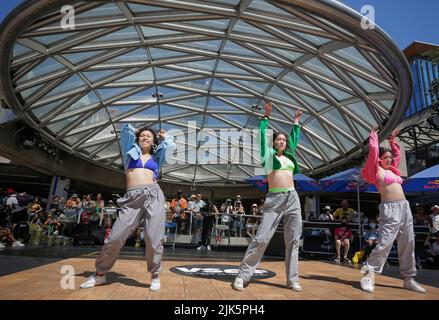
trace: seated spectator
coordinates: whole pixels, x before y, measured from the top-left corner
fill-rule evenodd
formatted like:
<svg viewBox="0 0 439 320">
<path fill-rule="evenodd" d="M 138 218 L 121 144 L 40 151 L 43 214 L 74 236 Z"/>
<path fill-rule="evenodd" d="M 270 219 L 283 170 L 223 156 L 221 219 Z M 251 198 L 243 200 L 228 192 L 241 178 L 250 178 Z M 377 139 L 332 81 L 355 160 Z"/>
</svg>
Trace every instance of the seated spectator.
<svg viewBox="0 0 439 320">
<path fill-rule="evenodd" d="M 365 244 L 365 246 L 364 253 L 362 261 L 366 261 L 370 253 L 375 247 L 378 242 L 379 235 L 378 234 L 376 221 L 372 220 L 369 224 L 369 230 L 368 230 L 363 233 L 363 237 Z"/>
<path fill-rule="evenodd" d="M 414 225 L 427 225 L 431 226 L 432 224 L 431 217 L 425 214 L 425 210 L 423 206 L 421 204 L 417 203 L 415 208 L 416 212 L 413 218 L 413 221 Z"/>
<path fill-rule="evenodd" d="M 434 263 L 436 267 L 439 267 L 439 236 L 436 236 L 436 237 L 433 243 L 431 245 L 429 242 L 429 246 L 427 250 L 426 251 L 429 256 L 427 257 L 427 261 Z"/>
<path fill-rule="evenodd" d="M 336 252 L 337 256 L 335 260 L 334 261 L 338 263 L 341 261 L 340 258 L 341 248 L 343 247 L 344 251 L 344 255 L 343 262 L 351 263 L 352 262 L 348 259 L 348 255 L 350 247 L 350 243 L 352 242 L 353 238 L 353 234 L 351 230 L 349 230 L 347 217 L 343 217 L 341 220 L 341 227 L 336 228 L 334 233 L 336 248 Z"/>
<path fill-rule="evenodd" d="M 436 206 L 431 207 L 432 212 L 431 219 L 432 223 L 431 230 L 431 234 L 434 236 L 439 236 L 439 205 L 434 205 Z"/>
<path fill-rule="evenodd" d="M 246 233 L 253 239 L 255 236 L 255 234 L 259 224 L 259 218 L 255 218 L 257 217 L 256 216 L 261 216 L 258 206 L 255 202 L 251 207 L 251 211 L 250 211 L 249 215 L 255 216 L 255 217 L 250 217 L 247 222 L 246 225 Z"/>
<path fill-rule="evenodd" d="M 12 247 L 22 247 L 25 245 L 19 241 L 17 241 L 14 237 L 12 233 L 8 228 L 4 228 L 0 227 L 0 248 L 4 248 L 5 246 L 3 243 L 4 239 L 5 240 L 12 242 Z"/>
<path fill-rule="evenodd" d="M 105 227 L 104 225 L 105 230 L 105 234 L 104 243 L 107 243 L 111 232 L 113 221 L 111 217 L 106 217 L 105 222 Z"/>
<path fill-rule="evenodd" d="M 49 214 L 45 222 L 44 223 L 43 228 L 46 229 L 47 233 L 48 236 L 55 235 L 55 236 L 58 235 L 61 227 L 61 225 L 57 220 L 53 219 L 52 215 Z"/>
<path fill-rule="evenodd" d="M 37 215 L 44 210 L 43 209 L 41 206 L 39 199 L 39 197 L 35 197 L 34 201 L 33 202 L 29 208 L 28 211 L 30 221 L 31 220 Z"/>
<path fill-rule="evenodd" d="M 334 216 L 334 217 L 336 220 L 340 220 L 344 217 L 347 218 L 348 222 L 352 221 L 353 215 L 354 217 L 355 210 L 349 207 L 349 203 L 347 200 L 343 200 L 341 203 L 341 208 L 339 208 L 335 211 Z"/>
<path fill-rule="evenodd" d="M 66 208 L 69 209 L 73 209 L 78 207 L 77 201 L 78 197 L 76 193 L 73 193 L 70 198 L 67 200 L 66 204 Z"/>
<path fill-rule="evenodd" d="M 333 221 L 334 219 L 334 217 L 332 213 L 332 208 L 331 210 L 330 206 L 325 206 L 322 213 L 319 215 L 318 220 L 325 221 Z"/>
</svg>

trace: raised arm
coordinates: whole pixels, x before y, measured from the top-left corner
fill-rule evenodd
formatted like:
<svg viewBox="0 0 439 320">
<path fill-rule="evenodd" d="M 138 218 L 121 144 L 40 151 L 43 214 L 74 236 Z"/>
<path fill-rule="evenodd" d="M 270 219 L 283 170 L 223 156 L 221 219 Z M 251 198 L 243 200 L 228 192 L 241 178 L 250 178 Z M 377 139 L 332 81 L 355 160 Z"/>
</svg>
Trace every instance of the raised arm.
<svg viewBox="0 0 439 320">
<path fill-rule="evenodd" d="M 300 110 L 296 110 L 293 126 L 291 130 L 289 140 L 289 144 L 292 154 L 294 155 L 299 141 L 300 131 L 300 127 L 299 123 L 300 117 L 301 116 L 303 112 Z"/>
<path fill-rule="evenodd" d="M 395 167 L 396 168 L 398 167 L 400 163 L 401 155 L 400 147 L 398 144 L 396 140 L 396 136 L 399 134 L 399 130 L 394 130 L 390 136 L 389 135 L 388 140 L 390 145 L 392 156 L 392 161 L 391 165 Z"/>
<path fill-rule="evenodd" d="M 136 129 L 130 125 L 128 124 L 124 124 L 120 132 L 120 143 L 122 151 L 125 154 L 127 152 L 135 145 L 136 141 Z"/>
<path fill-rule="evenodd" d="M 176 147 L 175 143 L 172 137 L 173 136 L 168 135 L 165 130 L 162 129 L 159 134 L 160 138 L 162 139 L 160 143 L 157 148 L 155 155 L 157 159 L 158 167 L 161 168 L 161 167 L 165 162 L 167 157 L 170 157 L 174 151 Z"/>
<path fill-rule="evenodd" d="M 271 152 L 268 143 L 266 135 L 267 127 L 268 129 L 269 117 L 270 116 L 272 109 L 272 104 L 270 103 L 266 103 L 264 107 L 265 109 L 264 116 L 261 118 L 260 125 L 259 139 L 260 145 L 260 155 L 262 164 L 265 164 L 266 160 L 271 156 Z"/>
<path fill-rule="evenodd" d="M 376 181 L 377 170 L 379 155 L 379 147 L 378 136 L 374 127 L 369 134 L 369 153 L 361 172 L 363 177 L 367 182 L 371 183 L 375 183 Z"/>
</svg>

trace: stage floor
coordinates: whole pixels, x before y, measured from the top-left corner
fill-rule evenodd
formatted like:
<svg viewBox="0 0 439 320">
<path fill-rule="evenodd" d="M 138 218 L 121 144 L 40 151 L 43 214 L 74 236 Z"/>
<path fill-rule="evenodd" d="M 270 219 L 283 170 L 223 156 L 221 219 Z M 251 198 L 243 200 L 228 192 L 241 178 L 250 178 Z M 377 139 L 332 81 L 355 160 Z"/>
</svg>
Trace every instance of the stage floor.
<svg viewBox="0 0 439 320">
<path fill-rule="evenodd" d="M 174 254 L 168 250 L 164 257 L 164 267 L 161 277 L 162 289 L 158 292 L 149 292 L 149 277 L 146 272 L 146 265 L 141 256 L 129 251 L 123 253 L 108 276 L 109 284 L 91 289 L 79 289 L 79 285 L 94 271 L 94 260 L 99 252 L 93 248 L 83 251 L 77 250 L 75 256 L 68 256 L 60 254 L 60 258 L 40 255 L 31 256 L 29 251 L 9 251 L 0 254 L 0 299 L 5 300 L 17 299 L 42 300 L 102 300 L 124 299 L 137 300 L 196 300 L 200 299 L 209 300 L 272 300 L 310 299 L 335 300 L 365 300 L 384 299 L 388 300 L 439 299 L 439 272 L 435 270 L 420 270 L 418 279 L 427 289 L 427 294 L 419 294 L 402 289 L 402 281 L 398 277 L 397 267 L 387 267 L 384 275 L 378 275 L 376 281 L 376 292 L 372 294 L 362 292 L 359 286 L 360 274 L 358 269 L 345 265 L 338 265 L 327 261 L 309 260 L 299 262 L 300 275 L 303 292 L 297 293 L 285 287 L 286 280 L 284 262 L 280 260 L 263 260 L 258 268 L 274 272 L 276 276 L 270 278 L 254 280 L 244 292 L 238 292 L 231 288 L 232 278 L 204 278 L 175 274 L 170 269 L 176 266 L 208 265 L 213 267 L 223 265 L 238 267 L 242 253 L 209 252 L 208 254 L 200 254 L 191 250 L 184 250 Z M 61 289 L 61 283 L 66 273 L 61 273 L 62 266 L 72 266 L 74 270 L 74 289 Z"/>
</svg>

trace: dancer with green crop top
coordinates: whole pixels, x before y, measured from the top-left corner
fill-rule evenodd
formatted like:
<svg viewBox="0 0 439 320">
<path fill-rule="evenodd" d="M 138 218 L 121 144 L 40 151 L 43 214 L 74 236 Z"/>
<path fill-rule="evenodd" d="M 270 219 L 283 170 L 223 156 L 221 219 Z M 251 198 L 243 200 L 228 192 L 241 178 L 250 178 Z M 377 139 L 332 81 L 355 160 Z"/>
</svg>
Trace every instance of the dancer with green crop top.
<svg viewBox="0 0 439 320">
<path fill-rule="evenodd" d="M 260 151 L 261 161 L 267 174 L 269 189 L 263 208 L 263 216 L 255 237 L 249 246 L 241 263 L 238 274 L 233 285 L 234 289 L 241 291 L 247 286 L 259 263 L 281 219 L 283 220 L 284 236 L 286 249 L 285 258 L 287 281 L 286 285 L 294 291 L 301 291 L 298 274 L 298 257 L 299 241 L 302 230 L 302 222 L 300 204 L 298 195 L 294 187 L 293 174 L 301 172 L 294 154 L 298 144 L 300 130 L 299 121 L 302 111 L 296 110 L 293 127 L 289 136 L 283 133 L 277 133 L 273 135 L 273 148 L 269 148 L 266 133 L 272 108 L 272 103 L 266 103 L 264 115 L 260 123 Z"/>
</svg>

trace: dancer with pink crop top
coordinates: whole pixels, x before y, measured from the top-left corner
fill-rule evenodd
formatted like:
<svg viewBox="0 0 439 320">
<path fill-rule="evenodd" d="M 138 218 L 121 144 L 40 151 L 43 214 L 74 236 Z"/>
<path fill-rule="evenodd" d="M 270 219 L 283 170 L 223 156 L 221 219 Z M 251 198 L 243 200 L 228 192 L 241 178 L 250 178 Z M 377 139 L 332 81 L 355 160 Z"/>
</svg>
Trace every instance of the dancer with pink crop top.
<svg viewBox="0 0 439 320">
<path fill-rule="evenodd" d="M 400 175 L 398 168 L 400 161 L 400 149 L 395 139 L 399 132 L 396 129 L 388 138 L 391 149 L 380 147 L 376 130 L 374 127 L 370 132 L 369 141 L 369 154 L 365 164 L 362 170 L 362 176 L 367 182 L 375 184 L 380 193 L 381 201 L 379 208 L 379 238 L 378 243 L 372 252 L 361 270 L 364 275 L 360 283 L 363 291 L 370 292 L 374 292 L 375 273 L 381 273 L 390 251 L 395 240 L 397 241 L 400 272 L 404 282 L 403 287 L 407 289 L 420 293 L 427 292 L 413 279 L 416 275 L 416 270 L 414 250 L 415 245 L 412 215 L 408 201 L 406 199 L 401 185 L 403 181 Z"/>
</svg>

